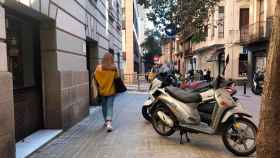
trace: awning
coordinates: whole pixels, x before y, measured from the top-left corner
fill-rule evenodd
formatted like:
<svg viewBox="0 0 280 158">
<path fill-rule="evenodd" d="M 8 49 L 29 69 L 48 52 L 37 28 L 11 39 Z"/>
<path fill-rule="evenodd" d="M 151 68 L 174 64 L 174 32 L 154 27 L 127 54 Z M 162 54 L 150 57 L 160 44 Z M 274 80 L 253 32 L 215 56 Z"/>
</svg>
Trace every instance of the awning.
<svg viewBox="0 0 280 158">
<path fill-rule="evenodd" d="M 197 49 L 192 52 L 197 53 L 205 52 L 205 51 L 213 49 L 216 50 L 223 48 L 224 50 L 224 44 L 217 44 L 209 46 L 208 46 Z"/>
<path fill-rule="evenodd" d="M 218 49 L 214 52 L 213 53 L 207 61 L 208 62 L 218 62 L 219 60 L 219 54 L 224 53 L 224 48 L 220 48 Z"/>
</svg>

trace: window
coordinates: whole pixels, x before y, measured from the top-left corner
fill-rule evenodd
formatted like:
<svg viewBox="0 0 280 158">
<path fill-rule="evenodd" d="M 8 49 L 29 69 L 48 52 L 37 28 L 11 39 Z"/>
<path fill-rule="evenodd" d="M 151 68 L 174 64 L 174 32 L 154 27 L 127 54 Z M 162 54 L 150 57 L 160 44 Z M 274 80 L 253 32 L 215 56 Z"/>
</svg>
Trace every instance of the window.
<svg viewBox="0 0 280 158">
<path fill-rule="evenodd" d="M 113 23 L 115 19 L 113 18 L 115 18 L 113 12 L 113 5 L 112 0 L 108 0 L 109 5 L 108 3 L 109 7 L 108 11 L 110 22 Z"/>
<path fill-rule="evenodd" d="M 120 7 L 119 2 L 116 3 L 117 17 L 118 22 L 120 19 Z"/>
<path fill-rule="evenodd" d="M 246 54 L 240 54 L 239 61 L 239 76 L 242 77 L 246 77 L 247 75 L 248 61 L 248 55 Z"/>
<path fill-rule="evenodd" d="M 206 35 L 207 38 L 209 34 L 208 31 L 208 25 L 205 25 L 204 27 L 204 31 Z"/>
<path fill-rule="evenodd" d="M 90 3 L 94 5 L 96 5 L 98 1 L 99 0 L 89 0 Z"/>
<path fill-rule="evenodd" d="M 259 8 L 260 12 L 259 16 L 260 20 L 258 21 L 264 21 L 264 0 L 260 0 L 260 10 Z"/>
<path fill-rule="evenodd" d="M 259 29 L 260 35 L 262 35 L 263 36 L 265 32 L 264 30 L 265 28 L 265 25 L 264 27 L 265 23 L 264 20 L 265 22 L 264 7 L 264 0 L 260 0 L 260 7 L 259 22 Z"/>
<path fill-rule="evenodd" d="M 240 11 L 240 19 L 239 23 L 240 31 L 240 38 L 243 42 L 243 40 L 247 40 L 249 37 L 249 8 L 241 8 Z"/>
<path fill-rule="evenodd" d="M 215 23 L 214 14 L 212 14 L 211 21 L 211 29 L 212 27 L 211 32 L 211 38 L 213 39 L 215 35 L 215 25 L 214 27 Z"/>
<path fill-rule="evenodd" d="M 108 0 L 109 5 L 108 3 L 109 6 L 109 10 L 112 10 L 113 9 L 113 5 L 112 0 Z"/>
<path fill-rule="evenodd" d="M 219 12 L 218 27 L 218 37 L 220 38 L 224 38 L 224 6 L 220 6 L 219 8 Z"/>
<path fill-rule="evenodd" d="M 122 8 L 122 29 L 125 30 L 126 28 L 126 19 L 125 12 L 125 8 Z"/>
</svg>

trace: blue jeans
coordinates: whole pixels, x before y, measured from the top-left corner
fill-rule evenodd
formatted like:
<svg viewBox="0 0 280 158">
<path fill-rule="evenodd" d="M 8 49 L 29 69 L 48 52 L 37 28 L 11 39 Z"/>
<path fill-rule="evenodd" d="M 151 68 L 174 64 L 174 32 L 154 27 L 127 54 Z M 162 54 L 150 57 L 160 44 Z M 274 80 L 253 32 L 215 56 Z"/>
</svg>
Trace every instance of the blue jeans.
<svg viewBox="0 0 280 158">
<path fill-rule="evenodd" d="M 103 116 L 105 121 L 112 121 L 113 115 L 113 108 L 114 98 L 116 97 L 112 96 L 103 96 L 101 97 L 101 101 Z"/>
</svg>

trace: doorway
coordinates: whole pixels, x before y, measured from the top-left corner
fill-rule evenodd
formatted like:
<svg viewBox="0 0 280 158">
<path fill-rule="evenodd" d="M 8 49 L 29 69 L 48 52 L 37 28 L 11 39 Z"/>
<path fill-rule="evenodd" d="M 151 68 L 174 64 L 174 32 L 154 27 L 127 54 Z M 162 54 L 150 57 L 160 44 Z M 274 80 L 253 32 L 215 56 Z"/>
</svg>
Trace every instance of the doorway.
<svg viewBox="0 0 280 158">
<path fill-rule="evenodd" d="M 87 40 L 86 46 L 87 58 L 87 67 L 89 75 L 89 87 L 90 101 L 90 105 L 96 105 L 97 101 L 92 99 L 93 94 L 92 93 L 92 80 L 94 72 L 96 68 L 99 63 L 98 47 L 98 43 L 95 41 L 91 40 Z"/>
<path fill-rule="evenodd" d="M 44 127 L 43 118 L 42 95 L 41 69 L 40 44 L 40 24 L 39 22 L 16 13 L 7 9 L 6 12 L 6 21 L 7 43 L 8 67 L 9 72 L 11 72 L 13 76 L 14 109 L 15 127 L 15 137 L 17 142 L 21 140 Z"/>
<path fill-rule="evenodd" d="M 219 54 L 218 55 L 218 75 L 223 75 L 223 72 L 225 68 L 225 53 L 223 52 Z"/>
</svg>

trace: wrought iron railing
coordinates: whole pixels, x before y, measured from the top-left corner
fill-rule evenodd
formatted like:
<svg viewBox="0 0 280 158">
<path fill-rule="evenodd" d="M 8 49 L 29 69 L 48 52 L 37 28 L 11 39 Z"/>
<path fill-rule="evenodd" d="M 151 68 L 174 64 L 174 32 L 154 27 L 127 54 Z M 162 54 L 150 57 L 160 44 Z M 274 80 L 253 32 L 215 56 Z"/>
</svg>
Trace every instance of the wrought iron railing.
<svg viewBox="0 0 280 158">
<path fill-rule="evenodd" d="M 148 74 L 139 74 L 136 73 L 132 74 L 123 74 L 123 79 L 128 89 L 129 90 L 144 91 L 148 91 L 149 85 L 150 85 L 148 81 Z"/>
<path fill-rule="evenodd" d="M 272 30 L 272 19 L 267 19 L 267 21 L 263 21 L 257 22 L 256 23 L 241 27 L 240 30 L 240 42 L 245 44 L 248 43 L 254 42 L 262 40 L 268 40 L 270 37 Z"/>
</svg>

